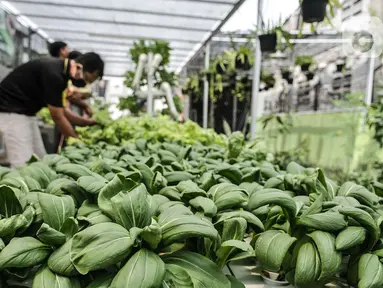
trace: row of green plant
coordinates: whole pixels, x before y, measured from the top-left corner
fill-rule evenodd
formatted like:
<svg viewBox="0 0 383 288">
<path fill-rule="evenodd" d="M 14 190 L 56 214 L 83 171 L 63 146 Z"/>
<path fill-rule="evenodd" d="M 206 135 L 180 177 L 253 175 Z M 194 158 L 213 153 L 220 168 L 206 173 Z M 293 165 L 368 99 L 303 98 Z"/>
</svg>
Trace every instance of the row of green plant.
<svg viewBox="0 0 383 288">
<path fill-rule="evenodd" d="M 225 140 L 225 145 L 187 145 L 180 142 L 140 138 L 118 146 L 101 143 L 90 145 L 81 144 L 66 147 L 61 155 L 48 155 L 41 159 L 33 156 L 27 165 L 16 170 L 0 168 L 0 248 L 0 279 L 10 288 L 30 279 L 36 288 L 73 287 L 245 287 L 234 278 L 223 274 L 221 269 L 229 262 L 242 259 L 256 260 L 266 278 L 272 271 L 279 274 L 278 280 L 286 280 L 296 287 L 320 287 L 331 282 L 344 282 L 355 287 L 383 287 L 383 267 L 380 261 L 383 257 L 383 242 L 381 237 L 383 185 L 374 181 L 368 188 L 351 182 L 337 183 L 326 177 L 320 168 L 304 168 L 293 161 L 283 170 L 269 162 L 271 155 L 260 152 L 251 144 L 246 144 L 241 133 L 235 132 Z"/>
</svg>

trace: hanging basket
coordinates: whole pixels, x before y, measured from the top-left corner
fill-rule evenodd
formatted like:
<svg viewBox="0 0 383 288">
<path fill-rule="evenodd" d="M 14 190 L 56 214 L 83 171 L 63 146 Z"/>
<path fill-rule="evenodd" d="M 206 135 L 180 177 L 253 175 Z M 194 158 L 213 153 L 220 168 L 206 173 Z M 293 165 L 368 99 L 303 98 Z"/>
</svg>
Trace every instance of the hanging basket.
<svg viewBox="0 0 383 288">
<path fill-rule="evenodd" d="M 259 38 L 261 50 L 263 52 L 276 52 L 277 41 L 277 37 L 276 33 L 272 33 L 274 34 L 268 34 L 260 35 Z"/>
<path fill-rule="evenodd" d="M 311 65 L 311 63 L 305 63 L 301 65 L 301 70 L 302 72 L 306 72 L 310 70 L 309 69 Z"/>
<path fill-rule="evenodd" d="M 345 66 L 345 64 L 336 64 L 336 68 L 337 72 L 343 72 L 343 70 Z"/>
<path fill-rule="evenodd" d="M 326 14 L 326 10 L 328 2 L 328 0 L 303 0 L 301 6 L 301 12 L 303 20 L 303 22 L 308 23 L 322 22 L 324 19 Z"/>
<path fill-rule="evenodd" d="M 289 71 L 286 71 L 282 72 L 282 77 L 284 80 L 288 80 L 291 76 L 293 74 Z"/>
<path fill-rule="evenodd" d="M 311 72 L 308 72 L 306 75 L 308 81 L 314 80 L 313 79 L 315 74 Z"/>
</svg>

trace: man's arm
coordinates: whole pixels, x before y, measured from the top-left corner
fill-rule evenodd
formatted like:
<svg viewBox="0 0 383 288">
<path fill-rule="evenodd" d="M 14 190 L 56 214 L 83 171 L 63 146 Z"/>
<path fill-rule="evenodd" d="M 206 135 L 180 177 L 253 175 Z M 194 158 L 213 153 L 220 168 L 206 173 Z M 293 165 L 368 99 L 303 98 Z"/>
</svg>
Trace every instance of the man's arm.
<svg viewBox="0 0 383 288">
<path fill-rule="evenodd" d="M 78 136 L 74 130 L 71 124 L 66 117 L 64 111 L 65 108 L 56 107 L 48 104 L 48 108 L 50 112 L 52 119 L 58 127 L 62 134 L 66 137 L 71 137 L 78 138 Z"/>
<path fill-rule="evenodd" d="M 91 117 L 93 113 L 92 110 L 88 104 L 84 101 L 78 98 L 68 98 L 72 104 L 74 104 L 80 107 L 81 109 L 85 111 L 87 115 Z"/>
<path fill-rule="evenodd" d="M 85 126 L 89 126 L 94 125 L 97 123 L 94 119 L 84 118 L 72 112 L 70 109 L 66 108 L 65 109 L 64 114 L 67 119 L 71 123 L 75 125 L 84 127 Z"/>
</svg>

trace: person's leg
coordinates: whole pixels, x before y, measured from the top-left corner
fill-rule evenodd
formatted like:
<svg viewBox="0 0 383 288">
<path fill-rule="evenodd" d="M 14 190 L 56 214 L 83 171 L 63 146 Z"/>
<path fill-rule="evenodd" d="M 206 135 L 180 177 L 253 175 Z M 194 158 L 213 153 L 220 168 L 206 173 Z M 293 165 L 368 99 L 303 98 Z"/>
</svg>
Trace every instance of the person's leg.
<svg viewBox="0 0 383 288">
<path fill-rule="evenodd" d="M 25 164 L 30 158 L 33 153 L 32 138 L 32 133 L 30 127 L 29 117 L 23 115 L 12 113 L 0 113 L 0 130 L 3 134 L 4 139 L 6 148 L 7 161 L 10 163 L 11 167 L 16 167 Z"/>
<path fill-rule="evenodd" d="M 33 153 L 40 157 L 40 158 L 47 154 L 42 137 L 41 132 L 39 128 L 37 118 L 35 117 L 30 117 L 31 119 L 30 124 L 31 122 L 31 128 L 33 140 L 32 144 L 33 146 Z"/>
</svg>

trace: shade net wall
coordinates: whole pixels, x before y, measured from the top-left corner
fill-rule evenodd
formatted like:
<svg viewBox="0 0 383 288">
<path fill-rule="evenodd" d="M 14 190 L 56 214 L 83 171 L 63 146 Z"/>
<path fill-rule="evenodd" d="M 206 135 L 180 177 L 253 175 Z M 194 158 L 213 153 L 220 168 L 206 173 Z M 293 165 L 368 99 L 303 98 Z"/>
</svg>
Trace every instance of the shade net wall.
<svg viewBox="0 0 383 288">
<path fill-rule="evenodd" d="M 107 1 L 98 0 L 15 0 L 9 1 L 21 14 L 26 16 L 35 23 L 53 39 L 65 41 L 74 49 L 82 51 L 95 51 L 102 55 L 106 63 L 105 75 L 118 76 L 122 75 L 134 65 L 129 58 L 128 53 L 134 41 L 139 39 L 168 41 L 173 49 L 170 66 L 172 70 L 176 70 L 188 61 L 206 39 L 210 37 L 217 27 L 231 15 L 244 1 L 232 0 L 114 0 Z"/>
</svg>

